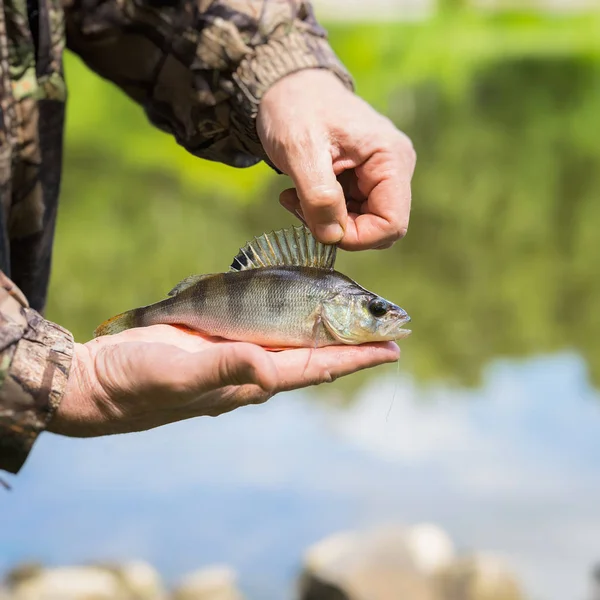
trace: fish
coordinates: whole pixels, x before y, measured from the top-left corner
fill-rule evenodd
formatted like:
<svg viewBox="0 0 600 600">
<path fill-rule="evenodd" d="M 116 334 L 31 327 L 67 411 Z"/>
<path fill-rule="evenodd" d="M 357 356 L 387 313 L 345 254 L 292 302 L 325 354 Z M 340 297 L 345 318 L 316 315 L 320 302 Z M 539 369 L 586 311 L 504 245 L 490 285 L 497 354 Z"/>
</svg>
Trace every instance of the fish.
<svg viewBox="0 0 600 600">
<path fill-rule="evenodd" d="M 412 332 L 404 327 L 411 319 L 405 310 L 361 286 L 345 275 L 335 270 L 337 246 L 319 243 L 304 224 L 262 234 L 241 248 L 226 272 L 190 276 L 178 283 L 163 300 L 119 314 L 107 320 L 95 329 L 94 337 L 117 334 L 127 329 L 162 324 L 173 325 L 199 334 L 231 341 L 250 342 L 271 350 L 338 345 L 358 345 L 371 342 L 394 341 L 408 337 Z"/>
</svg>

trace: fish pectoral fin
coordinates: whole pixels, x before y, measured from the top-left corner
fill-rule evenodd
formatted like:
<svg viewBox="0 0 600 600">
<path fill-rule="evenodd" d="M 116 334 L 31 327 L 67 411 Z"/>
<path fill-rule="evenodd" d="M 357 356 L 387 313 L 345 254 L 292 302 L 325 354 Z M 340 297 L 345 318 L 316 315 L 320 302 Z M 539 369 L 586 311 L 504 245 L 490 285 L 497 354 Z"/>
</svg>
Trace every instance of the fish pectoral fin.
<svg viewBox="0 0 600 600">
<path fill-rule="evenodd" d="M 332 270 L 335 263 L 337 246 L 322 244 L 316 240 L 306 226 L 302 225 L 267 233 L 255 238 L 240 249 L 231 266 L 229 271 L 241 271 L 260 268 L 278 266 L 301 266 L 327 269 Z"/>
<path fill-rule="evenodd" d="M 178 294 L 182 291 L 188 288 L 205 279 L 213 276 L 213 274 L 202 274 L 200 275 L 192 275 L 180 281 L 173 289 L 169 291 L 168 296 L 174 296 Z"/>
</svg>

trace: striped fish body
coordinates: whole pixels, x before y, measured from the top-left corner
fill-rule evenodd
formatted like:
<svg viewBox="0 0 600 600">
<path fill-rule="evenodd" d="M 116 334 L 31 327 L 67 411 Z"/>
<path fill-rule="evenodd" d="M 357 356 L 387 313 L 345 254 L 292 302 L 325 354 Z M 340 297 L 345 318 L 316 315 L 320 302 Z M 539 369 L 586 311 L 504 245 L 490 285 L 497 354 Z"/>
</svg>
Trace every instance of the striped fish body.
<svg viewBox="0 0 600 600">
<path fill-rule="evenodd" d="M 261 269 L 224 273 L 207 276 L 174 296 L 155 304 L 133 310 L 131 327 L 146 326 L 162 323 L 182 325 L 190 329 L 214 336 L 272 347 L 291 347 L 322 346 L 338 343 L 330 334 L 319 317 L 320 308 L 333 297 L 352 287 L 352 281 L 337 272 L 309 267 L 269 267 Z"/>
<path fill-rule="evenodd" d="M 165 324 L 179 325 L 201 333 L 234 341 L 250 342 L 269 348 L 310 347 L 338 344 L 357 344 L 403 338 L 411 333 L 402 326 L 411 320 L 404 310 L 362 287 L 344 275 L 334 270 L 336 247 L 319 244 L 305 227 L 294 227 L 255 238 L 240 250 L 228 272 L 188 277 L 175 286 L 166 299 L 151 305 L 131 310 L 111 318 L 96 328 L 95 336 L 115 334 L 129 328 Z"/>
</svg>

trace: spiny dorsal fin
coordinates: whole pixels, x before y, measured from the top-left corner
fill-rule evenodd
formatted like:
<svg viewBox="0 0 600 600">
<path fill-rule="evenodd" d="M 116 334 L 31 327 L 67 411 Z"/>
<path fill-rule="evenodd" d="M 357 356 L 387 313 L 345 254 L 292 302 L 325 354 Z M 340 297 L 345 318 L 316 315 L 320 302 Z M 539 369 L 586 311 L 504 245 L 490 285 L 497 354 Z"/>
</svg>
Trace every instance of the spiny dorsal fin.
<svg viewBox="0 0 600 600">
<path fill-rule="evenodd" d="M 178 294 L 182 291 L 194 285 L 205 278 L 212 277 L 213 274 L 202 274 L 200 275 L 192 275 L 187 277 L 179 282 L 167 295 L 170 296 L 174 296 Z"/>
<path fill-rule="evenodd" d="M 275 266 L 302 266 L 329 269 L 333 269 L 335 263 L 337 246 L 333 245 L 326 245 L 317 241 L 306 226 L 301 225 L 264 234 L 247 243 L 236 256 L 230 268 L 231 271 L 240 271 Z"/>
</svg>

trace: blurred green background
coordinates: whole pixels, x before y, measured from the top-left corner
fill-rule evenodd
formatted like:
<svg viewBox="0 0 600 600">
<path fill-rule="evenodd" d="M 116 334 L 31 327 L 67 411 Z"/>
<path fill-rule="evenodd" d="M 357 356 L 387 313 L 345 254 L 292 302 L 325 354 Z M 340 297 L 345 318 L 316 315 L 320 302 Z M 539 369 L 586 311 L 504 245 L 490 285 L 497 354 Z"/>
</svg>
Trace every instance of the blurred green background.
<svg viewBox="0 0 600 600">
<path fill-rule="evenodd" d="M 402 368 L 421 381 L 444 380 L 447 384 L 476 385 L 484 366 L 494 357 L 520 357 L 572 348 L 584 357 L 595 385 L 600 384 L 600 277 L 600 254 L 597 237 L 600 226 L 600 107 L 600 19 L 596 14 L 556 17 L 531 13 L 469 11 L 450 1 L 445 10 L 424 22 L 365 25 L 326 23 L 332 44 L 357 81 L 357 92 L 386 114 L 413 139 L 419 158 L 413 186 L 413 207 L 409 235 L 388 252 L 342 253 L 338 269 L 404 307 L 413 318 L 413 334 L 403 345 Z M 78 341 L 90 339 L 94 326 L 115 313 L 162 298 L 175 282 L 192 273 L 226 270 L 238 247 L 256 234 L 294 221 L 278 204 L 278 192 L 290 184 L 263 164 L 243 171 L 195 158 L 148 124 L 142 111 L 118 90 L 88 71 L 76 57 L 67 56 L 66 71 L 70 91 L 65 169 L 48 316 L 73 330 Z"/>
</svg>

